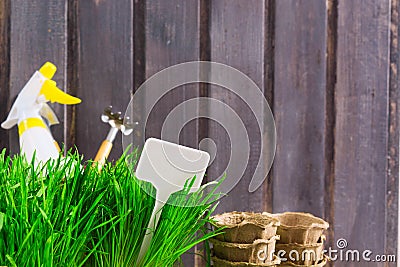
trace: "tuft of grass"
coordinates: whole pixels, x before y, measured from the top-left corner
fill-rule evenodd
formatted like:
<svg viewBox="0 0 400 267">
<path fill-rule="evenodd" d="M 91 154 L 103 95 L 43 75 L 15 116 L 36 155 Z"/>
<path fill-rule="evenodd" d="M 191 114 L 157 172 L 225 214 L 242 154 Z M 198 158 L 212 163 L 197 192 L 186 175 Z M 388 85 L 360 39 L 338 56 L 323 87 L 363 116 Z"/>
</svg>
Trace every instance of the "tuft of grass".
<svg viewBox="0 0 400 267">
<path fill-rule="evenodd" d="M 141 245 L 145 232 L 154 204 L 154 199 L 145 193 L 142 186 L 148 186 L 147 192 L 155 191 L 150 184 L 145 184 L 134 177 L 127 165 L 123 156 L 115 165 L 107 163 L 100 173 L 93 173 L 102 183 L 101 188 L 106 192 L 103 200 L 103 204 L 100 209 L 100 220 L 106 222 L 117 218 L 111 228 L 107 223 L 94 230 L 91 245 L 99 244 L 96 253 L 93 254 L 92 261 L 93 266 L 135 266 L 135 262 L 140 250 Z"/>
<path fill-rule="evenodd" d="M 216 207 L 216 202 L 218 195 L 214 194 L 216 187 L 207 193 L 208 188 L 204 186 L 198 191 L 194 193 L 189 193 L 194 181 L 195 177 L 188 182 L 183 190 L 172 195 L 168 202 L 163 208 L 159 224 L 155 230 L 149 249 L 138 266 L 173 266 L 173 264 L 179 262 L 182 255 L 192 247 L 221 233 L 221 231 L 212 231 L 206 227 L 211 222 L 210 217 Z M 209 254 L 206 262 L 210 263 Z"/>
<path fill-rule="evenodd" d="M 210 221 L 210 217 L 216 206 L 218 195 L 214 193 L 215 189 L 206 194 L 206 186 L 194 193 L 189 193 L 195 178 L 188 180 L 183 190 L 172 195 L 167 204 L 164 206 L 158 226 L 152 231 L 155 231 L 150 247 L 141 262 L 136 262 L 139 254 L 142 242 L 154 205 L 155 188 L 149 183 L 138 180 L 132 173 L 126 163 L 127 159 L 123 157 L 113 166 L 109 164 L 101 171 L 101 180 L 106 181 L 110 188 L 106 197 L 107 203 L 102 218 L 106 221 L 117 216 L 118 221 L 102 241 L 99 247 L 100 252 L 93 254 L 95 266 L 136 266 L 140 267 L 173 266 L 188 249 L 220 233 L 211 231 L 206 227 Z M 98 241 L 108 229 L 107 225 L 95 231 L 99 235 L 93 239 Z M 129 158 L 128 162 L 136 162 Z"/>
<path fill-rule="evenodd" d="M 149 249 L 141 262 L 136 264 L 142 241 L 154 206 L 154 189 L 151 184 L 136 179 L 132 173 L 124 156 L 114 164 L 107 163 L 100 173 L 91 163 L 85 165 L 80 155 L 69 153 L 67 157 L 49 161 L 36 167 L 33 162 L 28 162 L 21 156 L 7 157 L 4 150 L 0 155 L 0 265 L 11 266 L 134 266 L 142 267 L 159 266 L 173 266 L 185 252 L 195 245 L 217 234 L 207 228 L 211 213 L 215 210 L 217 196 L 213 190 L 209 191 L 204 188 L 194 193 L 188 193 L 194 180 L 189 180 L 183 190 L 172 195 L 168 205 L 164 206 L 159 224 L 156 229 Z M 135 152 L 129 156 L 134 163 L 140 154 Z"/>
<path fill-rule="evenodd" d="M 89 169 L 82 170 L 81 165 L 82 161 L 80 156 L 76 154 L 65 158 L 60 158 L 35 167 L 34 163 L 27 163 L 24 157 L 16 156 L 12 159 L 5 156 L 5 150 L 0 154 L 0 216 L 2 222 L 0 226 L 0 265 L 13 266 L 83 266 L 92 252 L 88 245 L 93 229 L 100 224 L 98 213 L 104 193 L 94 195 L 91 189 L 96 187 L 97 180 L 86 179 Z"/>
</svg>

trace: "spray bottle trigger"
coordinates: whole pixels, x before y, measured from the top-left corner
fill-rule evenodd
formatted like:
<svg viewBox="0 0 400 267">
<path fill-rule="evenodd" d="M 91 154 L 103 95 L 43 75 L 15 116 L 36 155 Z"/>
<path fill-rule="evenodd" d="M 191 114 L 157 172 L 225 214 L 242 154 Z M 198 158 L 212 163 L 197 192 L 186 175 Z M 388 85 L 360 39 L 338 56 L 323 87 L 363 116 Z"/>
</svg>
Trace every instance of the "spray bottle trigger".
<svg viewBox="0 0 400 267">
<path fill-rule="evenodd" d="M 46 80 L 44 82 L 40 92 L 40 94 L 44 95 L 47 101 L 60 103 L 61 104 L 77 104 L 81 102 L 81 100 L 80 99 L 69 95 L 64 92 L 56 86 L 56 82 L 52 80 Z"/>
</svg>

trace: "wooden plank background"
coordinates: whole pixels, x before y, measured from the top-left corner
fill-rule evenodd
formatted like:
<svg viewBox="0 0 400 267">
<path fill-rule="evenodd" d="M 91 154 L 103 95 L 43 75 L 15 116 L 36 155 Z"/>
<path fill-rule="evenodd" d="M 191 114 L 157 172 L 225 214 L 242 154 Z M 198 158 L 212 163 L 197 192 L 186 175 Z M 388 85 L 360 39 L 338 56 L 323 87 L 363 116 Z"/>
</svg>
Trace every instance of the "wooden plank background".
<svg viewBox="0 0 400 267">
<path fill-rule="evenodd" d="M 110 104 L 117 110 L 124 111 L 132 94 L 143 81 L 158 71 L 175 64 L 195 60 L 211 60 L 233 66 L 253 79 L 266 97 L 274 113 L 277 129 L 277 149 L 273 167 L 263 187 L 250 194 L 247 189 L 259 156 L 264 152 L 259 150 L 260 132 L 250 131 L 251 148 L 250 161 L 243 179 L 229 195 L 221 200 L 218 212 L 235 210 L 266 211 L 307 211 L 324 218 L 332 225 L 328 234 L 328 244 L 334 248 L 337 239 L 346 238 L 350 249 L 371 249 L 376 254 L 395 254 L 398 248 L 399 112 L 399 4 L 399 0 L 330 0 L 326 1 L 314 0 L 188 0 L 153 1 L 147 0 L 87 0 L 41 0 L 23 1 L 0 0 L 0 121 L 4 120 L 16 95 L 34 70 L 47 60 L 54 62 L 59 68 L 55 78 L 60 88 L 83 99 L 83 103 L 74 107 L 53 106 L 62 124 L 53 127 L 54 138 L 69 148 L 75 146 L 88 159 L 93 158 L 109 127 L 99 121 L 102 110 Z M 149 136 L 159 136 L 162 123 L 169 111 L 180 102 L 199 96 L 206 96 L 222 100 L 238 112 L 248 129 L 255 129 L 255 121 L 247 107 L 232 94 L 222 88 L 201 84 L 195 84 L 176 88 L 159 102 L 149 120 Z M 183 129 L 180 141 L 195 148 L 203 137 L 211 137 L 218 147 L 217 159 L 209 169 L 207 179 L 212 180 L 223 172 L 227 164 L 229 149 L 227 136 L 219 125 L 211 121 L 195 120 Z M 0 129 L 0 146 L 15 154 L 19 150 L 17 129 L 9 131 Z M 333 266 L 396 266 L 395 263 L 336 262 Z M 183 260 L 185 266 L 205 266 L 201 259 L 188 253 Z M 110 159 L 116 159 L 122 152 L 121 139 L 119 135 Z M 213 107 L 207 107 L 212 118 Z"/>
<path fill-rule="evenodd" d="M 277 128 L 277 151 L 274 162 L 274 177 L 281 177 L 274 181 L 273 192 L 281 192 L 273 195 L 274 210 L 280 212 L 291 210 L 302 210 L 313 213 L 318 216 L 324 216 L 324 194 L 319 193 L 324 191 L 325 164 L 324 153 L 325 136 L 326 84 L 326 44 L 327 10 L 325 1 L 315 0 L 303 2 L 295 0 L 291 1 L 283 0 L 276 3 L 275 55 L 274 112 Z"/>
<path fill-rule="evenodd" d="M 0 108 L 0 115 L 2 119 L 6 117 L 8 113 L 10 106 L 9 75 L 10 67 L 9 69 L 10 55 L 10 44 L 9 28 L 10 20 L 10 5 L 9 1 L 0 1 Z M 9 148 L 9 131 L 0 131 L 0 148 Z"/>
<path fill-rule="evenodd" d="M 105 107 L 112 105 L 115 111 L 124 112 L 129 102 L 131 91 L 133 87 L 133 8 L 131 0 L 121 1 L 77 1 L 76 10 L 78 24 L 76 29 L 78 38 L 78 42 L 75 53 L 76 58 L 74 66 L 70 66 L 76 68 L 77 84 L 76 92 L 78 97 L 89 105 L 77 105 L 75 118 L 76 122 L 75 135 L 77 149 L 88 158 L 94 158 L 97 149 L 111 127 L 101 122 L 100 117 Z M 121 135 L 118 135 L 110 158 L 117 158 L 122 150 Z"/>
<path fill-rule="evenodd" d="M 347 223 L 337 223 L 335 230 L 336 236 L 349 237 L 348 242 L 356 249 L 369 249 L 377 253 L 384 253 L 386 235 L 376 230 L 381 228 L 386 231 L 386 183 L 383 174 L 387 173 L 388 159 L 387 150 L 389 134 L 387 134 L 389 118 L 388 108 L 389 92 L 389 72 L 390 38 L 388 28 L 390 24 L 390 1 L 351 1 L 339 3 L 337 62 L 336 112 L 335 147 L 335 195 L 339 197 L 335 202 L 335 221 L 340 222 L 346 221 Z M 365 224 L 365 218 L 374 218 Z M 356 266 L 351 263 L 346 263 L 346 266 Z M 375 266 L 375 263 L 370 263 L 365 266 Z"/>
</svg>

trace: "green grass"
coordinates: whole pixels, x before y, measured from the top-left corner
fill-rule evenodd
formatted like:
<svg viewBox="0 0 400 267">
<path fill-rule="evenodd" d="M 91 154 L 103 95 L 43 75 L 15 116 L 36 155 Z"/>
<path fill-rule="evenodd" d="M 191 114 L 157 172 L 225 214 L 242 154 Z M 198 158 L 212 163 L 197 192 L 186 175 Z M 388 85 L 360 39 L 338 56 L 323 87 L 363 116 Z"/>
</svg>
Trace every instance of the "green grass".
<svg viewBox="0 0 400 267">
<path fill-rule="evenodd" d="M 204 227 L 211 222 L 209 219 L 216 206 L 211 204 L 216 200 L 214 193 L 207 193 L 204 187 L 194 194 L 189 194 L 190 188 L 195 179 L 191 179 L 183 191 L 173 194 L 170 199 L 168 204 L 164 207 L 159 224 L 155 231 L 153 238 L 148 251 L 139 266 L 170 266 L 179 261 L 181 255 L 195 245 L 212 237 L 221 232 L 212 232 Z M 210 261 L 208 252 L 208 257 L 207 262 Z"/>
<path fill-rule="evenodd" d="M 132 174 L 123 157 L 114 164 L 108 163 L 100 173 L 91 163 L 85 164 L 78 154 L 69 154 L 66 158 L 50 161 L 41 167 L 35 168 L 33 163 L 27 163 L 22 156 L 8 157 L 4 150 L 0 155 L 0 266 L 110 266 L 173 266 L 188 249 L 216 234 L 206 228 L 216 204 L 214 192 L 206 193 L 205 188 L 189 195 L 190 181 L 184 190 L 171 196 L 170 203 L 164 206 L 159 224 L 156 229 L 149 249 L 141 262 L 135 264 L 141 244 L 154 204 L 154 199 L 145 192 L 155 192 L 150 184 L 137 180 Z M 198 206 L 183 207 L 185 203 L 198 203 Z M 139 156 L 135 152 L 131 157 L 135 160 Z"/>
</svg>

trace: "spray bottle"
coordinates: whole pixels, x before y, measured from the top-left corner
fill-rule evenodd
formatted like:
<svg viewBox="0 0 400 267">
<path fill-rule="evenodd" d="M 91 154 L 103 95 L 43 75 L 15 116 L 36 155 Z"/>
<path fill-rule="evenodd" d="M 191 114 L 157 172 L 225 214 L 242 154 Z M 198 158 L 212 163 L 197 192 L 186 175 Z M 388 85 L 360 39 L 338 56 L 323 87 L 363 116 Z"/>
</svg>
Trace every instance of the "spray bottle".
<svg viewBox="0 0 400 267">
<path fill-rule="evenodd" d="M 2 128 L 9 129 L 16 125 L 18 125 L 21 154 L 25 154 L 27 160 L 30 162 L 35 154 L 35 160 L 45 162 L 52 158 L 59 158 L 59 146 L 54 140 L 49 129 L 42 117 L 44 117 L 50 125 L 58 123 L 57 118 L 53 111 L 46 102 L 56 102 L 62 104 L 76 104 L 81 102 L 81 100 L 65 93 L 56 86 L 56 82 L 51 80 L 57 70 L 56 66 L 47 61 L 39 70 L 35 72 L 27 83 L 23 88 L 16 99 L 6 120 L 1 125 Z"/>
</svg>

